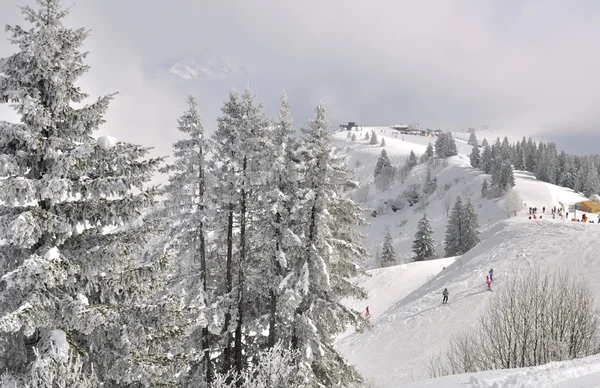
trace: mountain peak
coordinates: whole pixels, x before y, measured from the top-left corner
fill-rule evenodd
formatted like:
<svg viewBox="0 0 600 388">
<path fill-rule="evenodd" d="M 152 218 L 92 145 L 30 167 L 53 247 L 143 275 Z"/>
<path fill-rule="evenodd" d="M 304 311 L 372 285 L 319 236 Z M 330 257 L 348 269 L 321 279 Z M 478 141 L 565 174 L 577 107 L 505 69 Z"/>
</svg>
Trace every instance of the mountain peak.
<svg viewBox="0 0 600 388">
<path fill-rule="evenodd" d="M 232 64 L 207 47 L 204 47 L 195 54 L 184 58 L 173 65 L 169 69 L 170 73 L 187 80 L 223 80 L 239 76 L 244 77 L 248 76 L 247 70 L 242 66 Z"/>
</svg>

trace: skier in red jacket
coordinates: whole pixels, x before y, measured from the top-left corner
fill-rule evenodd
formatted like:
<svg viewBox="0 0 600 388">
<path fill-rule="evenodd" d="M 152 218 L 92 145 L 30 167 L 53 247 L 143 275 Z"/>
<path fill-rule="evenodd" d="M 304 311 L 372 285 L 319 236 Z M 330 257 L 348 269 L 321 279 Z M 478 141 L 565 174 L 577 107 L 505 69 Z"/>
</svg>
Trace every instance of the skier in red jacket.
<svg viewBox="0 0 600 388">
<path fill-rule="evenodd" d="M 491 282 L 489 276 L 486 276 L 486 281 L 488 289 L 489 290 L 491 290 Z"/>
</svg>

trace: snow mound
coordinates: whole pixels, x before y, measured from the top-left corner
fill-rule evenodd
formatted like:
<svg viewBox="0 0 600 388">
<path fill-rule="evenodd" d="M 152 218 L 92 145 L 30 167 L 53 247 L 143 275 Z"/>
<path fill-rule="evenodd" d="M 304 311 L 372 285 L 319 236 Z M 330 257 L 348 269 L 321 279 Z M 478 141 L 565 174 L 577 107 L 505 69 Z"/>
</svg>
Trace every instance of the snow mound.
<svg viewBox="0 0 600 388">
<path fill-rule="evenodd" d="M 53 247 L 47 251 L 44 257 L 44 259 L 49 261 L 54 260 L 58 260 L 60 257 L 60 252 L 58 248 L 57 247 Z"/>
<path fill-rule="evenodd" d="M 104 150 L 109 150 L 113 148 L 116 145 L 117 139 L 108 135 L 102 135 L 104 136 L 100 136 L 97 140 L 97 145 Z"/>
<path fill-rule="evenodd" d="M 596 203 L 600 204 L 600 196 L 597 194 L 593 194 L 590 198 L 590 200 Z"/>
<path fill-rule="evenodd" d="M 52 355 L 57 356 L 64 357 L 68 357 L 69 345 L 66 334 L 63 330 L 55 329 L 50 331 L 50 338 Z"/>
</svg>

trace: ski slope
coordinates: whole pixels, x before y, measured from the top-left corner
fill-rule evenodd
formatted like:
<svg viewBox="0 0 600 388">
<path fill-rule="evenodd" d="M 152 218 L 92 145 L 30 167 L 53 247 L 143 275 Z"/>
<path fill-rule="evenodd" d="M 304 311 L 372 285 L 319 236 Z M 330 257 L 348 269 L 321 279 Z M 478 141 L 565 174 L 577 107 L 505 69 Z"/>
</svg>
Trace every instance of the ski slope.
<svg viewBox="0 0 600 388">
<path fill-rule="evenodd" d="M 398 197 L 409 185 L 423 182 L 427 165 L 416 166 L 404 182 L 396 181 L 389 190 L 383 192 L 373 188 L 373 169 L 382 147 L 368 144 L 363 132 L 374 130 L 379 138 L 385 137 L 386 148 L 393 166 L 402 165 L 412 149 L 419 157 L 430 140 L 433 144 L 436 138 L 394 134 L 392 129 L 374 127 L 357 133 L 357 141 L 347 140 L 345 131 L 334 134 L 336 145 L 347 148 L 349 164 L 363 190 L 360 201 L 369 224 L 361 230 L 367 234 L 366 244 L 373 252 L 382 243 L 386 227 L 391 229 L 399 262 L 409 262 L 412 255 L 410 251 L 417 223 L 426 210 L 432 223 L 438 255 L 443 256 L 443 242 L 447 221 L 443 195 L 447 191 L 453 202 L 458 195 L 470 198 L 479 216 L 482 243 L 443 270 L 434 267 L 438 272 L 428 276 L 406 272 L 412 264 L 371 271 L 372 277 L 357 280 L 371 294 L 368 301 L 345 301 L 359 312 L 370 306 L 373 329 L 362 334 L 347 332 L 338 339 L 337 346 L 368 380 L 378 387 L 396 387 L 416 381 L 411 387 L 430 386 L 434 388 L 450 386 L 494 387 L 551 387 L 543 382 L 560 375 L 556 382 L 576 380 L 585 385 L 587 375 L 596 374 L 600 367 L 600 359 L 593 358 L 531 370 L 490 371 L 481 374 L 446 377 L 421 384 L 429 377 L 425 368 L 429 357 L 445 349 L 452 335 L 472 325 L 493 294 L 486 290 L 485 277 L 491 267 L 495 271 L 494 288 L 501 288 L 503 280 L 533 270 L 548 270 L 565 267 L 595 284 L 600 278 L 600 248 L 593 242 L 600 241 L 600 225 L 552 219 L 550 214 L 542 214 L 543 220 L 528 220 L 527 207 L 535 207 L 539 209 L 571 204 L 585 198 L 571 190 L 536 180 L 531 173 L 515 171 L 516 187 L 523 201 L 523 208 L 516 217 L 508 219 L 503 199 L 489 199 L 481 196 L 480 189 L 484 179 L 490 180 L 490 176 L 470 167 L 468 158 L 471 148 L 465 141 L 456 140 L 459 154 L 430 172 L 437 178 L 438 187 L 448 186 L 446 191 L 432 194 L 425 209 L 406 208 L 393 212 L 384 202 Z M 441 292 L 445 286 L 450 290 L 449 305 L 441 305 Z M 372 208 L 380 211 L 375 218 L 371 216 Z M 376 264 L 372 258 L 369 263 L 373 268 Z M 593 221 L 599 216 L 590 215 Z M 565 388 L 571 385 L 555 385 Z"/>
<path fill-rule="evenodd" d="M 383 314 L 373 319 L 374 329 L 363 334 L 352 334 L 338 341 L 338 347 L 366 378 L 375 381 L 382 387 L 393 387 L 401 384 L 428 378 L 425 365 L 430 356 L 444 349 L 452 335 L 472 325 L 493 294 L 486 290 L 485 277 L 490 268 L 494 269 L 494 289 L 502 288 L 503 280 L 526 272 L 564 267 L 594 283 L 600 278 L 600 256 L 598 246 L 593 243 L 600 240 L 600 225 L 550 220 L 533 220 L 513 219 L 499 222 L 484 232 L 483 242 L 456 261 L 437 276 L 394 304 Z M 445 286 L 450 290 L 449 305 L 441 305 L 441 292 Z M 376 284 L 369 287 L 365 284 L 366 289 L 375 296 L 383 291 Z M 596 288 L 597 297 L 600 301 L 600 290 Z"/>
</svg>

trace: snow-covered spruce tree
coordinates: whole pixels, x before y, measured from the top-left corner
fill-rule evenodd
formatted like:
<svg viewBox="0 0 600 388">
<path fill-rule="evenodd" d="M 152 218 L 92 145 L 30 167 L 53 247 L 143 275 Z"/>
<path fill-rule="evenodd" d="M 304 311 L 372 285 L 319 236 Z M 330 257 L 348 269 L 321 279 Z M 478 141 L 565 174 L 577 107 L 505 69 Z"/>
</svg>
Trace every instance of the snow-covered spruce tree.
<svg viewBox="0 0 600 388">
<path fill-rule="evenodd" d="M 415 254 L 414 260 L 419 261 L 428 260 L 437 258 L 433 236 L 433 230 L 426 213 L 424 213 L 423 218 L 419 221 L 412 247 L 412 250 Z"/>
<path fill-rule="evenodd" d="M 370 142 L 371 145 L 375 145 L 379 142 L 376 134 L 373 130 L 371 133 Z"/>
<path fill-rule="evenodd" d="M 356 135 L 354 132 L 351 137 L 351 141 L 354 141 L 352 142 L 356 141 Z"/>
<path fill-rule="evenodd" d="M 170 222 L 168 246 L 177 259 L 176 275 L 172 292 L 185 292 L 186 297 L 185 304 L 191 306 L 199 304 L 206 305 L 212 304 L 209 288 L 215 288 L 208 283 L 212 281 L 209 271 L 215 267 L 216 263 L 207 257 L 207 210 L 205 194 L 207 185 L 206 160 L 208 145 L 200 118 L 196 99 L 190 95 L 187 102 L 189 107 L 178 120 L 178 130 L 187 136 L 173 144 L 173 163 L 162 168 L 161 172 L 169 174 L 168 183 L 164 189 L 165 199 L 163 203 L 162 213 Z M 208 323 L 189 334 L 189 342 L 188 346 L 191 350 L 200 349 L 198 360 L 190 360 L 191 368 L 189 377 L 199 385 L 198 381 L 212 382 L 214 373 L 210 357 L 212 339 L 208 327 Z"/>
<path fill-rule="evenodd" d="M 434 156 L 434 150 L 433 145 L 429 142 L 425 152 L 424 155 L 426 155 L 428 160 Z"/>
<path fill-rule="evenodd" d="M 491 172 L 492 168 L 493 161 L 491 149 L 487 144 L 483 146 L 483 151 L 482 151 L 479 163 L 479 169 L 481 169 L 484 173 L 488 174 Z"/>
<path fill-rule="evenodd" d="M 292 341 L 293 348 L 300 350 L 302 367 L 308 371 L 311 379 L 308 385 L 322 387 L 345 386 L 362 379 L 355 368 L 347 363 L 333 345 L 334 336 L 344 330 L 349 323 L 360 330 L 368 323 L 363 315 L 344 306 L 340 301 L 346 297 L 365 298 L 366 292 L 348 280 L 362 273 L 356 262 L 367 254 L 361 244 L 362 235 L 356 230 L 356 226 L 364 222 L 357 204 L 343 196 L 344 190 L 353 186 L 344 156 L 332 150 L 329 126 L 323 106 L 316 107 L 316 119 L 310 122 L 310 129 L 304 131 L 303 142 L 303 159 L 306 164 L 306 173 L 304 181 L 304 205 L 301 211 L 305 227 L 304 236 L 305 250 L 303 260 L 294 264 L 294 276 L 289 280 L 297 291 L 298 305 L 293 326 L 294 334 Z"/>
<path fill-rule="evenodd" d="M 24 6 L 23 13 L 34 28 L 7 27 L 20 51 L 0 61 L 0 95 L 7 95 L 21 118 L 21 124 L 0 123 L 0 202 L 0 234 L 5 241 L 0 250 L 2 269 L 2 287 L 0 293 L 0 328 L 4 348 L 0 357 L 0 370 L 26 375 L 35 358 L 34 349 L 54 330 L 63 330 L 72 348 L 82 355 L 86 373 L 92 366 L 107 388 L 137 381 L 154 381 L 149 377 L 166 361 L 153 358 L 156 347 L 136 341 L 127 342 L 131 323 L 137 329 L 145 325 L 134 315 L 145 310 L 146 296 L 162 279 L 155 262 L 142 262 L 141 256 L 154 228 L 151 223 L 141 222 L 141 216 L 153 202 L 154 189 L 145 187 L 159 164 L 159 159 L 141 160 L 148 152 L 147 148 L 121 142 L 104 141 L 101 148 L 91 136 L 101 126 L 111 95 L 76 109 L 73 104 L 82 103 L 87 96 L 74 83 L 89 68 L 83 63 L 86 54 L 78 51 L 89 33 L 83 29 L 74 30 L 63 27 L 62 20 L 68 13 L 59 7 L 59 0 L 39 0 L 39 11 Z M 143 353 L 148 357 L 137 359 L 133 356 Z"/>
<path fill-rule="evenodd" d="M 285 94 L 282 96 L 279 118 L 272 126 L 269 135 L 273 142 L 268 158 L 269 174 L 264 197 L 264 209 L 269 210 L 257 219 L 261 236 L 274 236 L 264 240 L 263 245 L 255 244 L 258 252 L 266 256 L 264 260 L 269 265 L 262 268 L 265 292 L 268 292 L 268 319 L 260 324 L 268 329 L 267 347 L 272 348 L 278 343 L 290 347 L 292 334 L 290 328 L 293 321 L 296 305 L 294 301 L 294 290 L 286 286 L 285 278 L 290 274 L 294 264 L 303 258 L 304 252 L 301 242 L 301 223 L 297 216 L 300 203 L 300 181 L 303 173 L 290 110 L 290 105 Z"/>
<path fill-rule="evenodd" d="M 478 140 L 476 135 L 475 132 L 471 132 L 468 140 L 468 144 L 472 146 L 478 146 Z"/>
<path fill-rule="evenodd" d="M 220 309 L 223 313 L 222 331 L 223 339 L 221 344 L 223 351 L 219 360 L 221 372 L 226 373 L 233 368 L 239 373 L 244 369 L 247 358 L 252 357 L 254 350 L 251 346 L 256 342 L 246 335 L 255 331 L 257 323 L 257 316 L 260 312 L 260 306 L 267 306 L 268 290 L 261 285 L 262 269 L 268 267 L 270 258 L 267 254 L 255 254 L 254 249 L 260 237 L 253 220 L 264 215 L 264 204 L 261 200 L 261 196 L 267 183 L 269 155 L 271 150 L 268 132 L 269 123 L 262 112 L 262 105 L 255 105 L 250 90 L 246 90 L 240 100 L 238 92 L 231 92 L 222 109 L 223 114 L 218 120 L 218 127 L 212 138 L 213 157 L 210 162 L 210 170 L 215 182 L 210 193 L 210 203 L 215 210 L 214 225 L 218 250 L 216 254 L 225 258 L 220 278 L 225 280 L 219 289 Z"/>
<path fill-rule="evenodd" d="M 394 247 L 394 243 L 390 228 L 388 226 L 386 229 L 386 233 L 382 247 L 380 263 L 381 267 L 387 267 L 396 264 L 396 253 Z"/>
<path fill-rule="evenodd" d="M 388 168 L 392 167 L 390 160 L 385 149 L 384 148 L 381 152 L 376 164 L 374 171 L 374 176 L 377 177 L 381 172 L 384 168 Z"/>
<path fill-rule="evenodd" d="M 433 193 L 434 193 L 437 188 L 437 178 L 435 177 L 431 178 L 431 170 L 428 166 L 425 181 L 423 187 L 423 191 L 425 199 L 426 198 Z"/>
<path fill-rule="evenodd" d="M 413 170 L 411 169 L 418 165 L 418 159 L 415 154 L 413 150 L 411 150 L 411 151 L 408 158 L 406 162 L 406 164 L 409 170 Z"/>
<path fill-rule="evenodd" d="M 457 155 L 457 148 L 454 140 L 450 131 L 445 133 L 441 133 L 436 140 L 435 145 L 435 155 L 439 158 L 445 158 Z"/>
<path fill-rule="evenodd" d="M 593 162 L 589 162 L 587 169 L 586 177 L 585 182 L 583 185 L 583 191 L 585 196 L 589 197 L 595 194 L 600 194 L 600 176 L 598 175 L 598 171 L 596 167 Z"/>
<path fill-rule="evenodd" d="M 463 230 L 465 227 L 464 212 L 462 200 L 460 196 L 458 196 L 450 215 L 445 236 L 445 253 L 446 257 L 456 256 L 465 253 L 462 249 L 461 237 L 463 234 Z"/>
<path fill-rule="evenodd" d="M 370 140 L 370 137 L 369 132 L 365 132 L 365 136 L 364 139 L 366 140 Z"/>
<path fill-rule="evenodd" d="M 487 197 L 488 193 L 488 188 L 489 190 L 487 179 L 483 179 L 485 180 L 482 182 L 481 193 L 482 197 Z"/>
<path fill-rule="evenodd" d="M 477 245 L 480 241 L 478 227 L 479 229 L 479 223 L 477 214 L 471 203 L 470 199 L 467 200 L 463 207 L 463 212 L 460 239 L 461 253 L 465 253 L 467 252 Z"/>
<path fill-rule="evenodd" d="M 480 156 L 479 146 L 475 144 L 472 148 L 472 151 L 469 156 L 470 161 L 470 165 L 474 168 L 479 168 L 481 155 Z"/>
<path fill-rule="evenodd" d="M 383 136 L 380 144 L 381 147 L 385 147 L 386 144 L 385 139 Z"/>
</svg>

